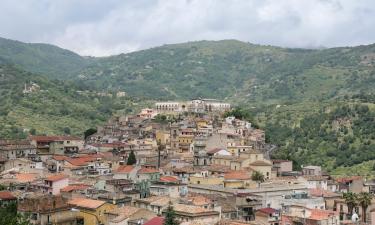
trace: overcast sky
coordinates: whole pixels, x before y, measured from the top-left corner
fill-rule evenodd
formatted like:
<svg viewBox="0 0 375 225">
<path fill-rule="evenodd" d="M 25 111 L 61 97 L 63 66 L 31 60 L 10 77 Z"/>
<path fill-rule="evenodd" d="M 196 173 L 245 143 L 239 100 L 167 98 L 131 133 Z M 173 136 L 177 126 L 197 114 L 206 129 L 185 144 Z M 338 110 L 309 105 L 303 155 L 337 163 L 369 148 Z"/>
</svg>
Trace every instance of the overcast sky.
<svg viewBox="0 0 375 225">
<path fill-rule="evenodd" d="M 72 50 L 82 55 L 89 55 L 102 56 L 129 52 L 165 44 L 201 40 L 237 39 L 258 44 L 267 44 L 281 46 L 310 48 L 354 45 L 375 43 L 375 0 L 0 0 L 0 36 L 27 42 L 41 42 L 54 44 L 64 48 Z"/>
</svg>

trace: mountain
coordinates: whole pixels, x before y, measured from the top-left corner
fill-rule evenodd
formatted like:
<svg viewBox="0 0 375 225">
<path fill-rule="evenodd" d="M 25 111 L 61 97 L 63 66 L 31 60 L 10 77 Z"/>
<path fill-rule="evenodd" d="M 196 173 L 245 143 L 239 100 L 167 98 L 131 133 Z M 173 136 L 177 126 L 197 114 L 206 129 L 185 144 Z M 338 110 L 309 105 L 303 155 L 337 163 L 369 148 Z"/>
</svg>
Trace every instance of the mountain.
<svg viewBox="0 0 375 225">
<path fill-rule="evenodd" d="M 375 122 L 375 45 L 321 49 L 295 49 L 256 45 L 234 40 L 212 41 L 201 41 L 161 46 L 136 52 L 106 57 L 82 57 L 74 53 L 54 46 L 42 44 L 27 44 L 0 38 L 0 64 L 12 77 L 0 81 L 1 88 L 12 88 L 3 92 L 6 97 L 0 100 L 1 135 L 16 136 L 19 130 L 35 128 L 40 133 L 61 133 L 67 131 L 66 127 L 72 127 L 72 133 L 79 133 L 88 128 L 101 123 L 116 112 L 134 110 L 133 97 L 140 105 L 149 104 L 145 101 L 185 99 L 200 97 L 223 99 L 241 107 L 251 115 L 252 122 L 267 131 L 267 140 L 278 145 L 279 149 L 274 153 L 274 157 L 291 159 L 300 164 L 312 163 L 324 166 L 327 170 L 339 173 L 351 171 L 351 168 L 361 168 L 362 174 L 372 171 L 373 150 L 375 142 Z M 49 92 L 38 92 L 26 95 L 22 94 L 23 85 L 31 81 L 41 84 L 41 89 Z M 118 91 L 126 91 L 130 98 L 123 99 L 99 97 L 98 93 L 114 93 Z M 90 93 L 84 97 L 81 93 Z"/>
<path fill-rule="evenodd" d="M 132 99 L 126 97 L 120 98 L 103 96 L 98 92 L 79 90 L 73 83 L 65 81 L 51 79 L 41 75 L 32 73 L 7 65 L 0 65 L 0 138 L 19 138 L 24 137 L 30 133 L 45 134 L 66 134 L 82 135 L 83 131 L 91 127 L 95 127 L 99 124 L 103 123 L 111 116 L 119 110 L 130 112 L 134 108 Z M 24 91 L 26 86 L 26 92 Z"/>
<path fill-rule="evenodd" d="M 70 51 L 48 44 L 32 44 L 1 38 L 0 39 L 0 64 L 12 64 L 21 66 L 25 70 L 32 72 L 44 74 L 50 77 L 57 78 L 67 78 L 77 74 L 80 70 L 89 65 L 90 60 Z"/>
</svg>

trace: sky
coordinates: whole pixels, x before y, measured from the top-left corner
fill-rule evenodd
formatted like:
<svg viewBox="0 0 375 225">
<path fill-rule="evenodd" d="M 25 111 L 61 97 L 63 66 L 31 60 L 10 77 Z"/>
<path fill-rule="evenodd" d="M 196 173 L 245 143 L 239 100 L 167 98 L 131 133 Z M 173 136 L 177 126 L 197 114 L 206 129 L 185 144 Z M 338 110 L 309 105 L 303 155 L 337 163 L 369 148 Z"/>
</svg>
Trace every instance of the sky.
<svg viewBox="0 0 375 225">
<path fill-rule="evenodd" d="M 0 37 L 8 38 L 26 42 L 50 43 L 76 52 L 82 55 L 103 56 L 131 52 L 167 44 L 180 43 L 189 41 L 235 39 L 256 44 L 273 45 L 285 47 L 314 48 L 344 46 L 351 46 L 375 43 L 375 0 L 16 0 L 0 0 Z"/>
</svg>

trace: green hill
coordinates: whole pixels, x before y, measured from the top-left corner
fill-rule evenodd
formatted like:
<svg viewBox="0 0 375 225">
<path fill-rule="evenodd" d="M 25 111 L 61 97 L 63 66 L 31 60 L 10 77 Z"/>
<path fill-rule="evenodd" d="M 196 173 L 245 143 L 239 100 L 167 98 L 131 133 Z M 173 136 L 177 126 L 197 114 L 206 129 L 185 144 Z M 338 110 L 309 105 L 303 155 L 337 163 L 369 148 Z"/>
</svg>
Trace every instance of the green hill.
<svg viewBox="0 0 375 225">
<path fill-rule="evenodd" d="M 95 127 L 99 124 L 103 123 L 114 113 L 118 111 L 125 111 L 130 112 L 133 107 L 132 99 L 128 98 L 104 97 L 98 96 L 96 92 L 82 92 L 74 86 L 74 83 L 58 80 L 54 80 L 9 66 L 0 65 L 0 138 L 9 138 L 24 137 L 30 133 L 47 134 L 58 134 L 69 133 L 77 135 L 81 135 L 83 131 L 91 127 Z M 39 86 L 35 91 L 28 93 L 23 93 L 25 83 L 30 87 L 30 82 Z"/>
<path fill-rule="evenodd" d="M 84 58 L 73 52 L 48 44 L 32 44 L 1 38 L 0 39 L 0 64 L 12 64 L 21 66 L 25 70 L 32 72 L 44 74 L 49 77 L 58 78 L 69 78 L 76 75 L 80 70 L 87 66 L 90 62 L 89 58 Z"/>
<path fill-rule="evenodd" d="M 0 90 L 5 97 L 0 99 L 0 136 L 17 136 L 32 128 L 41 133 L 61 133 L 67 131 L 66 127 L 71 127 L 71 133 L 80 133 L 86 128 L 100 124 L 115 112 L 134 109 L 131 98 L 123 99 L 99 97 L 94 93 L 124 91 L 142 105 L 146 100 L 170 100 L 202 97 L 224 99 L 244 108 L 250 112 L 254 121 L 267 131 L 269 141 L 278 145 L 279 149 L 273 156 L 291 159 L 300 164 L 312 163 L 322 165 L 327 169 L 341 174 L 348 168 L 360 168 L 369 172 L 374 158 L 375 130 L 373 126 L 375 95 L 375 45 L 321 49 L 293 49 L 256 45 L 234 40 L 212 41 L 202 41 L 168 45 L 135 52 L 107 57 L 82 57 L 74 53 L 54 46 L 42 44 L 27 44 L 0 38 L 0 64 L 14 66 L 4 66 L 0 83 Z M 26 95 L 22 94 L 23 84 L 30 81 L 38 83 L 43 91 Z M 77 91 L 89 91 L 89 95 L 79 95 Z M 35 72 L 31 74 L 23 70 Z"/>
</svg>

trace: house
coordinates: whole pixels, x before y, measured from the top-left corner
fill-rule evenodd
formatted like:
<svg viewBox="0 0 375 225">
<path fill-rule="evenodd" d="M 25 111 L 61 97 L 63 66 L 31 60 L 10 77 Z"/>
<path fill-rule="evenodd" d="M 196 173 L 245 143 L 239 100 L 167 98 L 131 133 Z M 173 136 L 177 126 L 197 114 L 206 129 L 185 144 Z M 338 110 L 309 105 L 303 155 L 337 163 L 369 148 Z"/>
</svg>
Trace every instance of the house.
<svg viewBox="0 0 375 225">
<path fill-rule="evenodd" d="M 320 176 L 322 175 L 322 171 L 320 166 L 306 166 L 302 168 L 302 175 L 311 176 Z"/>
<path fill-rule="evenodd" d="M 61 195 L 70 199 L 71 198 L 81 196 L 85 196 L 87 193 L 88 189 L 92 187 L 91 185 L 81 184 L 72 184 L 60 189 L 60 191 Z"/>
<path fill-rule="evenodd" d="M 29 140 L 0 140 L 0 156 L 6 159 L 26 158 L 32 155 L 36 155 L 36 150 L 35 146 L 31 145 Z"/>
<path fill-rule="evenodd" d="M 328 184 L 327 177 L 326 177 L 319 175 L 306 175 L 298 178 L 299 181 L 307 186 L 307 188 L 312 189 L 319 189 L 328 190 Z"/>
<path fill-rule="evenodd" d="M 77 212 L 79 217 L 81 221 L 84 225 L 101 224 L 108 224 L 107 217 L 105 213 L 115 209 L 116 205 L 110 204 L 104 201 L 96 200 L 85 198 L 74 198 L 67 202 L 72 207 L 72 211 Z"/>
<path fill-rule="evenodd" d="M 275 159 L 270 161 L 272 161 L 272 169 L 276 170 L 277 176 L 279 176 L 286 172 L 290 172 L 293 171 L 293 162 L 288 160 L 285 160 Z"/>
<path fill-rule="evenodd" d="M 38 153 L 43 154 L 60 154 L 60 155 L 76 153 L 78 152 L 78 150 L 82 149 L 84 144 L 84 140 L 82 138 L 70 136 L 30 136 L 31 144 L 32 145 L 36 148 Z"/>
<path fill-rule="evenodd" d="M 143 225 L 147 223 L 146 221 L 148 221 L 152 220 L 156 218 L 156 214 L 148 210 L 144 209 L 142 209 L 130 206 L 123 206 L 125 207 L 117 208 L 106 213 L 108 215 L 108 219 L 109 225 L 130 225 L 143 224 Z"/>
<path fill-rule="evenodd" d="M 358 176 L 352 176 L 350 177 L 345 177 L 337 178 L 335 181 L 338 183 L 340 192 L 350 192 L 359 193 L 363 191 L 364 191 L 364 182 L 362 177 Z"/>
<path fill-rule="evenodd" d="M 314 209 L 307 208 L 299 206 L 291 206 L 283 209 L 282 212 L 281 220 L 282 220 L 281 224 L 293 224 L 316 225 L 327 224 L 332 225 L 340 225 L 340 222 L 338 213 L 333 211 L 328 210 Z"/>
<path fill-rule="evenodd" d="M 238 170 L 234 171 L 230 171 L 224 174 L 224 187 L 233 188 L 244 188 L 255 187 L 256 183 L 255 182 L 251 180 L 251 177 L 250 172 L 245 171 L 241 170 Z"/>
<path fill-rule="evenodd" d="M 255 220 L 258 221 L 265 223 L 263 224 L 274 225 L 279 225 L 280 221 L 281 220 L 279 211 L 275 209 L 271 208 L 260 208 L 262 209 L 258 209 L 255 214 Z"/>
<path fill-rule="evenodd" d="M 15 203 L 17 202 L 17 198 L 9 191 L 0 191 L 0 207 L 2 207 L 6 206 L 11 203 Z"/>
<path fill-rule="evenodd" d="M 220 212 L 210 209 L 206 209 L 202 207 L 198 206 L 182 204 L 173 204 L 173 208 L 175 212 L 176 219 L 181 223 L 186 222 L 192 223 L 197 222 L 199 222 L 203 224 L 210 224 L 212 225 L 217 223 L 220 219 Z M 167 214 L 166 213 L 166 209 L 163 210 L 163 215 Z"/>
<path fill-rule="evenodd" d="M 34 193 L 30 193 L 25 196 L 18 201 L 18 205 L 17 209 L 19 213 L 24 214 L 30 214 L 30 222 L 33 224 L 43 225 L 58 224 L 76 224 L 77 216 L 77 212 L 72 212 L 67 202 L 69 200 L 61 196 L 56 196 L 41 194 Z"/>
<path fill-rule="evenodd" d="M 151 211 L 158 215 L 161 215 L 164 209 L 165 209 L 168 207 L 169 203 L 174 201 L 176 200 L 167 196 L 152 196 L 147 198 L 135 199 L 134 202 L 134 206 L 140 208 L 146 209 Z"/>
<path fill-rule="evenodd" d="M 46 192 L 50 194 L 56 195 L 60 194 L 60 189 L 62 189 L 68 186 L 69 184 L 69 177 L 64 174 L 57 174 L 48 177 L 44 179 L 44 185 L 39 186 Z"/>
<path fill-rule="evenodd" d="M 161 177 L 160 177 L 159 181 L 153 181 L 149 187 L 151 196 L 152 195 L 161 196 L 168 196 L 174 198 L 178 198 L 183 191 L 187 188 L 187 184 L 181 184 L 179 180 L 175 177 L 171 176 L 163 176 Z"/>
</svg>

